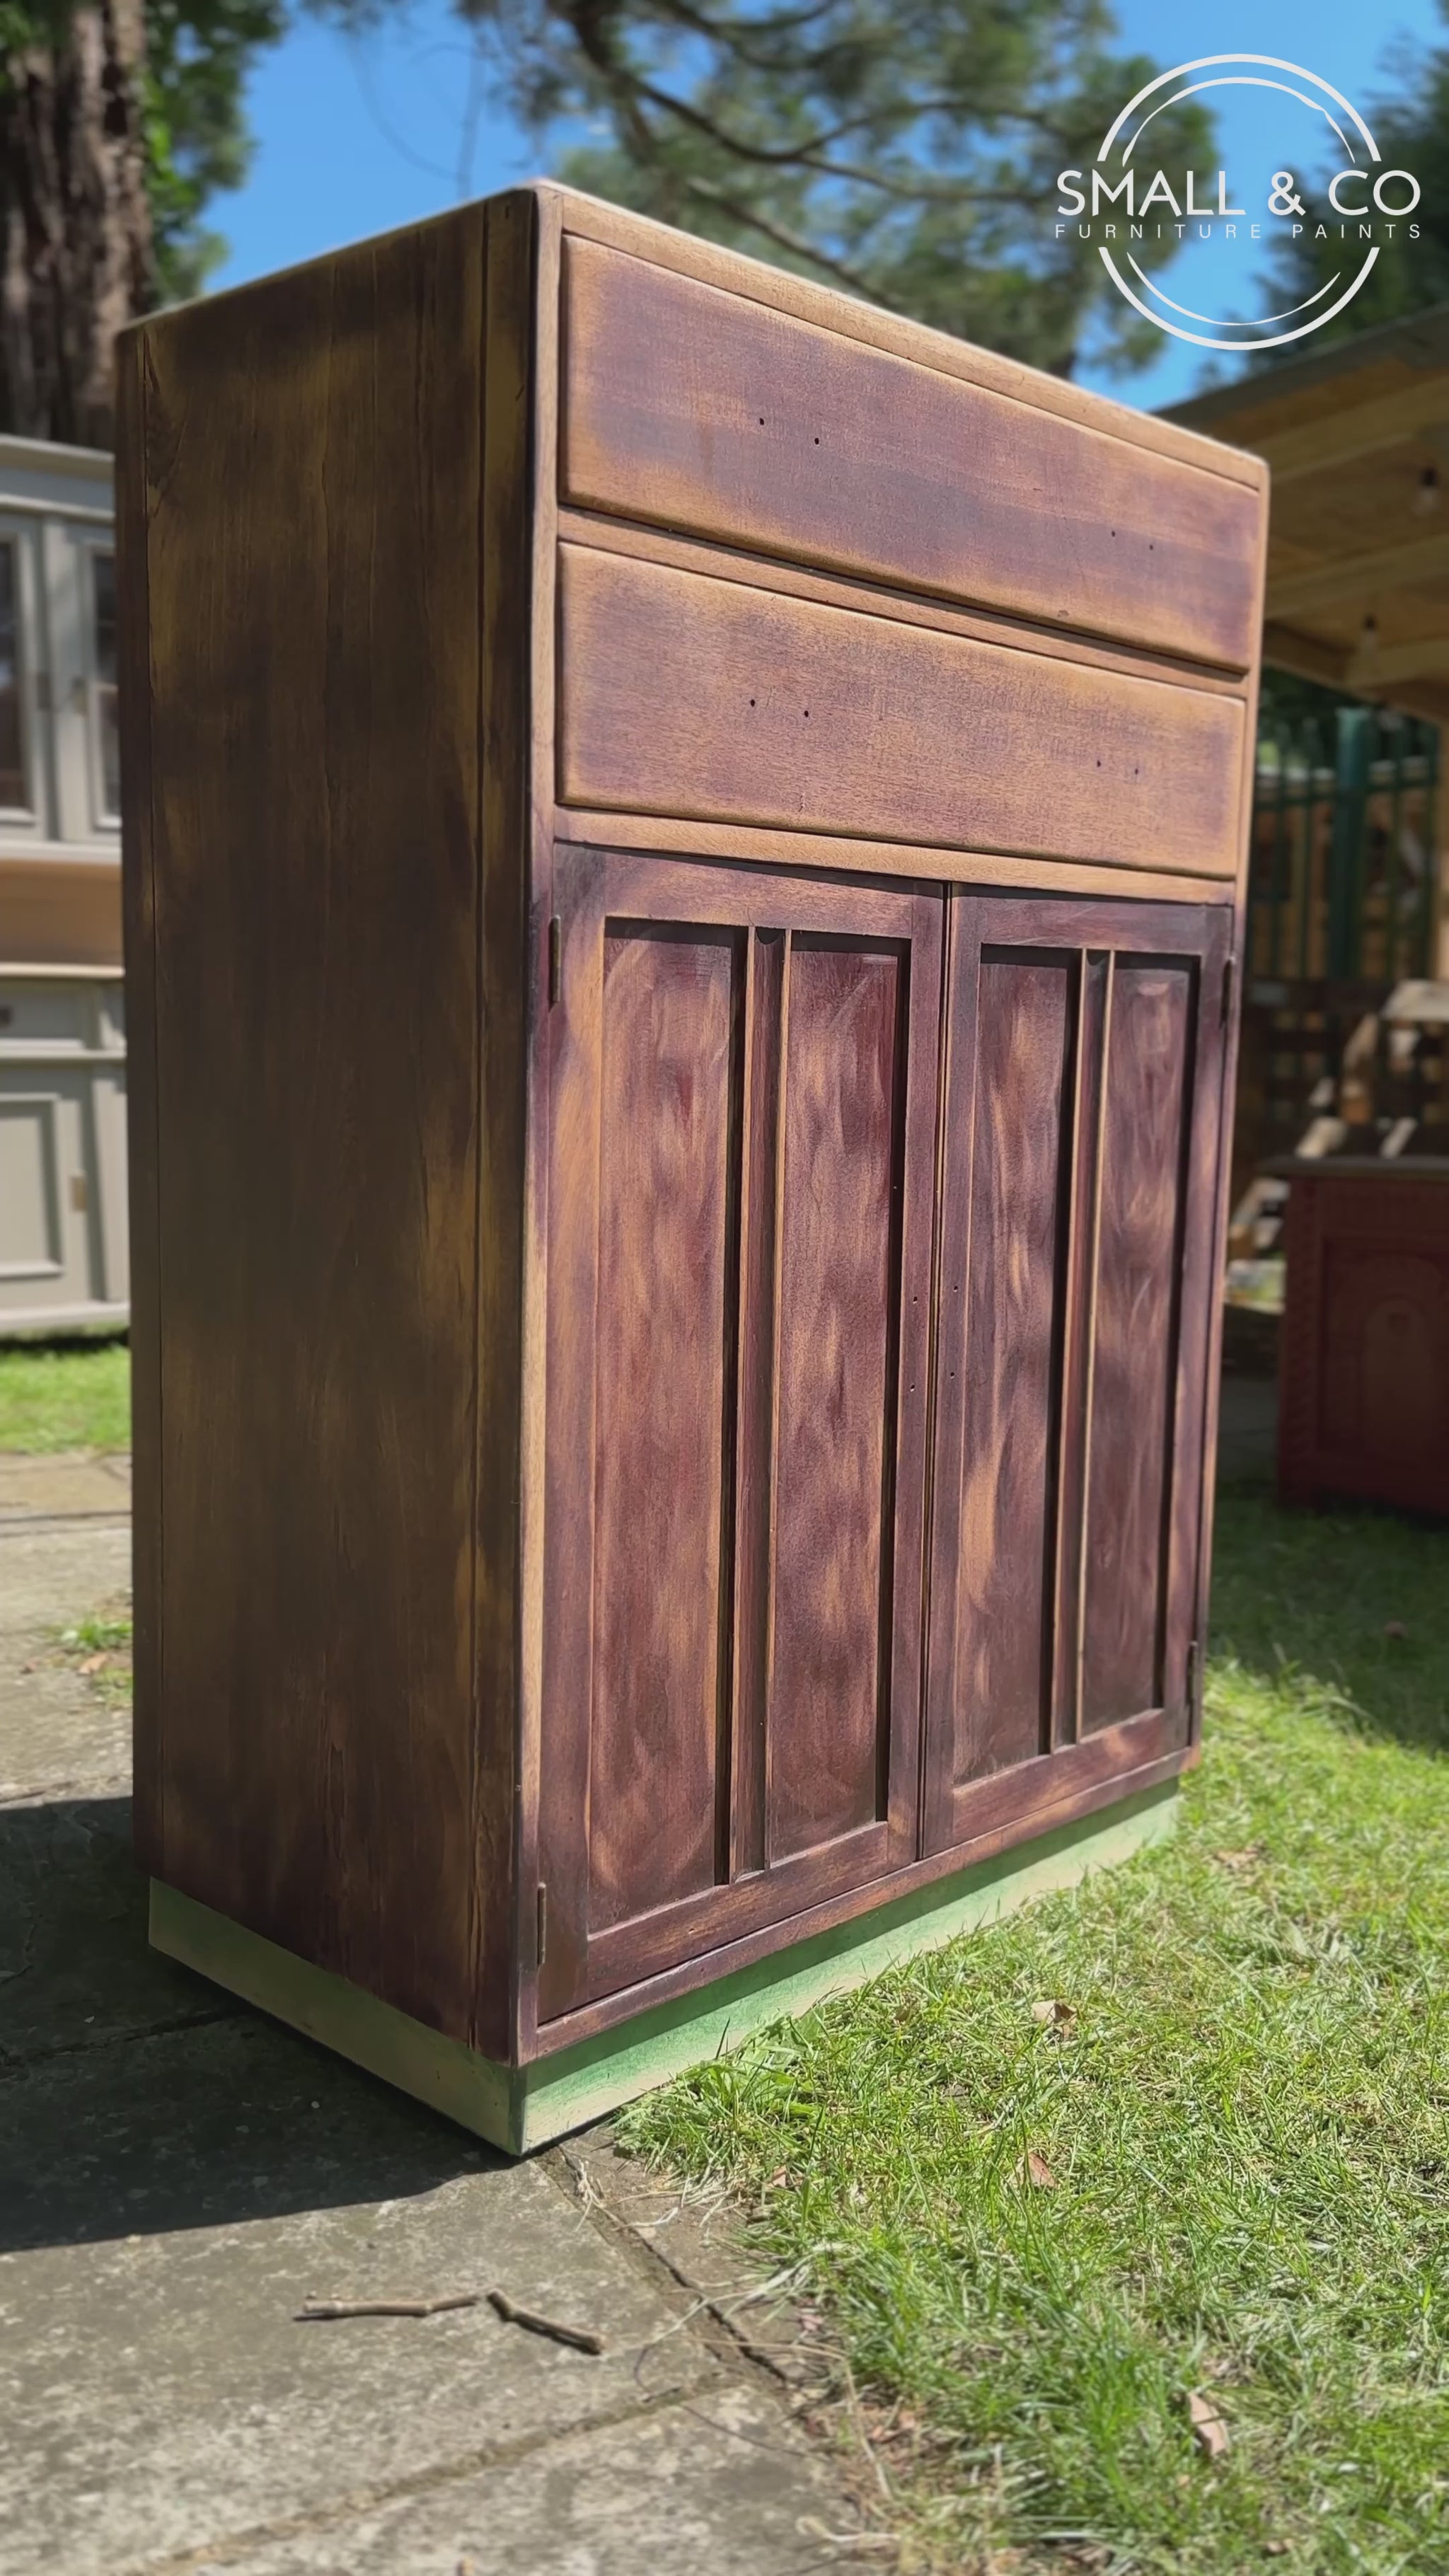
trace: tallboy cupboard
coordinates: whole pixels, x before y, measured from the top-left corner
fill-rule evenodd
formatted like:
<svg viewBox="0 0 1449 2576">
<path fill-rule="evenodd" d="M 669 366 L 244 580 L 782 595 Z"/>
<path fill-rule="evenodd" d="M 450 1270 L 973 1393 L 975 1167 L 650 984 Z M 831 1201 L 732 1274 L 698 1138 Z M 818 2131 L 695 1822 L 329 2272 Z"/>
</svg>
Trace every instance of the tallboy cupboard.
<svg viewBox="0 0 1449 2576">
<path fill-rule="evenodd" d="M 1266 493 L 1258 462 L 696 239 L 541 185 L 146 322 L 123 342 L 119 465 L 135 1237 L 137 1832 L 157 1943 L 517 2149 L 780 2011 L 1155 1831 L 1196 1739 L 1237 922 L 1250 790 Z"/>
</svg>

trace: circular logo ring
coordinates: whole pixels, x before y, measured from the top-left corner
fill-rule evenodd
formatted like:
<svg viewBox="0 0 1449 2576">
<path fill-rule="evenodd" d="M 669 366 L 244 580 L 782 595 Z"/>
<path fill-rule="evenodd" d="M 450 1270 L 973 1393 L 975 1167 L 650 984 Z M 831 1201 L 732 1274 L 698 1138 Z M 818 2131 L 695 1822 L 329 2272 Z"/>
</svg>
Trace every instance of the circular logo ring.
<svg viewBox="0 0 1449 2576">
<path fill-rule="evenodd" d="M 1097 164 L 1126 176 L 1133 166 L 1133 152 L 1156 117 L 1182 100 L 1221 87 L 1250 87 L 1280 90 L 1323 119 L 1352 165 L 1380 162 L 1381 154 L 1363 117 L 1341 93 L 1315 75 L 1281 59 L 1253 54 L 1227 54 L 1198 58 L 1159 75 L 1130 99 L 1109 129 L 1096 155 Z M 1151 303 L 1127 280 L 1106 245 L 1099 245 L 1099 257 L 1125 300 L 1160 329 L 1194 345 L 1222 351 L 1260 350 L 1280 346 L 1311 334 L 1339 314 L 1363 286 L 1380 253 L 1374 245 L 1349 285 L 1323 311 L 1311 311 L 1339 284 L 1338 275 L 1301 304 L 1247 325 L 1199 314 L 1167 297 L 1129 252 L 1127 261 Z M 1271 324 L 1293 324 L 1264 337 Z M 1192 321 L 1206 326 L 1202 331 L 1183 327 Z"/>
</svg>

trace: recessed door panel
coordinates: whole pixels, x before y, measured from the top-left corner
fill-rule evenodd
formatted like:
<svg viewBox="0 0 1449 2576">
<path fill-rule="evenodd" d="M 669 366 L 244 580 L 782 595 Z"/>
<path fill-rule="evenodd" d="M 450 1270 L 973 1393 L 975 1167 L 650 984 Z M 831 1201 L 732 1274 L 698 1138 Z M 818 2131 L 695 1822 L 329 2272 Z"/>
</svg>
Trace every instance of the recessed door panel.
<svg viewBox="0 0 1449 2576">
<path fill-rule="evenodd" d="M 966 1238 L 945 1245 L 947 1311 L 963 1296 L 956 1277 L 963 1267 L 966 1353 L 956 1638 L 954 1777 L 964 1780 L 1028 1758 L 1050 1745 L 1051 1609 L 1055 1575 L 1054 1493 L 1066 1230 L 1063 1190 L 1070 1164 L 1076 980 L 1072 953 L 995 948 L 981 952 L 976 997 L 976 1077 L 970 1141 L 971 1200 Z M 954 1342 L 942 1365 L 953 1375 L 962 1365 Z"/>
<path fill-rule="evenodd" d="M 608 1925 L 714 1884 L 717 1753 L 720 1715 L 721 1466 L 725 1424 L 726 1272 L 731 1250 L 731 1142 L 739 936 L 625 922 L 608 927 L 603 954 L 593 1592 L 595 1640 L 590 1736 L 590 1918 Z"/>
<path fill-rule="evenodd" d="M 1026 1827 L 1074 1795 L 1178 1752 L 1191 1733 L 1190 1652 L 1199 1610 L 1206 1379 L 1211 1346 L 1229 909 L 965 895 L 950 901 L 936 1438 L 931 1564 L 925 1817 L 929 1847 L 962 1842 L 1014 1815 Z"/>
<path fill-rule="evenodd" d="M 1114 1723 L 1161 1704 L 1170 1489 L 1173 1471 L 1174 1364 L 1184 1198 L 1195 965 L 1189 958 L 1140 961 L 1114 956 L 1105 1047 L 1104 1100 L 1092 1330 L 1090 1440 L 1083 1542 L 1081 1732 Z"/>
<path fill-rule="evenodd" d="M 540 2012 L 545 2017 L 645 1977 L 910 1859 L 918 1841 L 920 1637 L 941 911 L 939 899 L 905 890 L 566 849 L 556 854 L 558 993 L 550 1014 L 550 1203 L 544 1701 L 540 1796 Z"/>
<path fill-rule="evenodd" d="M 768 1782 L 768 1855 L 772 1864 L 883 1818 L 890 1689 L 892 1418 L 904 1086 L 899 1074 L 908 963 L 905 946 L 797 937 L 791 944 L 782 1173 L 773 1619 Z"/>
</svg>

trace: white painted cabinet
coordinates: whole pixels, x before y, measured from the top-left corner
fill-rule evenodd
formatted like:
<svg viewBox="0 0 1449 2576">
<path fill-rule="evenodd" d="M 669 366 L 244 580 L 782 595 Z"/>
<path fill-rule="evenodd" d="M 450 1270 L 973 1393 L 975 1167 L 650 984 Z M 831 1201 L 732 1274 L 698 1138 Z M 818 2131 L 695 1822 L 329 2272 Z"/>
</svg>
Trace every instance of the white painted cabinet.
<svg viewBox="0 0 1449 2576">
<path fill-rule="evenodd" d="M 0 1335 L 125 1325 L 128 1316 L 123 985 L 119 949 L 119 780 L 110 458 L 0 437 Z"/>
<path fill-rule="evenodd" d="M 127 1311 L 127 1248 L 123 991 L 120 977 L 37 972 L 0 974 L 0 1329 L 39 1331 L 125 1323 Z"/>
</svg>

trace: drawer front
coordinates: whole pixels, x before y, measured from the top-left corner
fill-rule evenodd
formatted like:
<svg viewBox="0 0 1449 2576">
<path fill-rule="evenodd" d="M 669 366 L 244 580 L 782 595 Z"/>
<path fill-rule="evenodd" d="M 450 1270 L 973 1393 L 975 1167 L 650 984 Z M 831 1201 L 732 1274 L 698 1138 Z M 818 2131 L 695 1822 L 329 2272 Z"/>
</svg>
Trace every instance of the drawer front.
<svg viewBox="0 0 1449 2576">
<path fill-rule="evenodd" d="M 1255 655 L 1261 496 L 1248 487 L 621 254 L 575 238 L 566 242 L 561 490 L 565 502 L 1242 670 Z"/>
<path fill-rule="evenodd" d="M 561 548 L 562 647 L 558 793 L 565 803 L 919 844 L 1233 876 L 1238 858 L 1243 707 L 1237 699 L 827 606 L 576 545 Z"/>
</svg>

